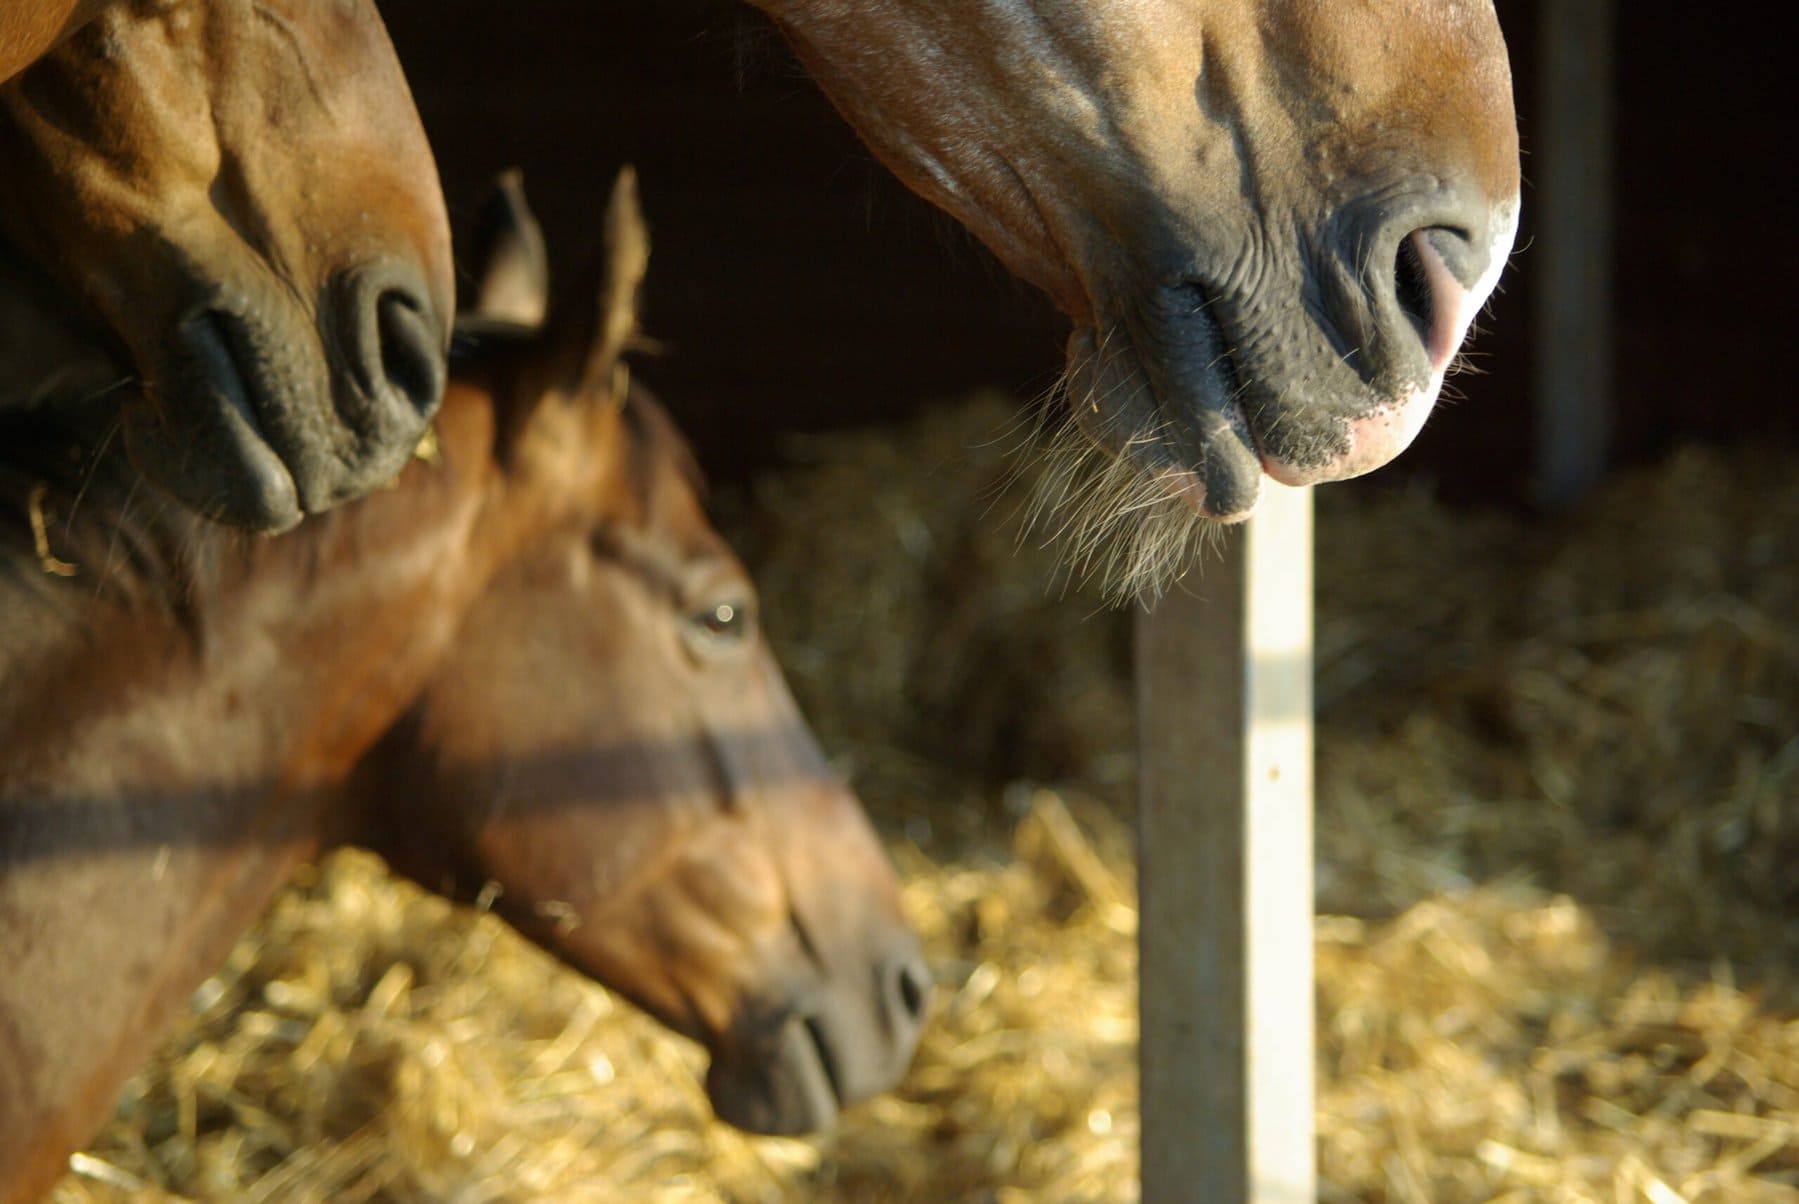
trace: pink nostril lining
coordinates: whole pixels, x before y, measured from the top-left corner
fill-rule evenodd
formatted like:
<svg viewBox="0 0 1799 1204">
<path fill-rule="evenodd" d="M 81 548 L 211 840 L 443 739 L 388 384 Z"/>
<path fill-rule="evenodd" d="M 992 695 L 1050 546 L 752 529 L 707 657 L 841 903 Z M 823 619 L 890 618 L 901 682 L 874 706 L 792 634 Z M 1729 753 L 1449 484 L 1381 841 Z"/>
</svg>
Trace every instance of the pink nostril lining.
<svg viewBox="0 0 1799 1204">
<path fill-rule="evenodd" d="M 1344 423 L 1350 446 L 1331 463 L 1298 467 L 1264 455 L 1263 470 L 1273 479 L 1288 485 L 1305 485 L 1357 476 L 1384 465 L 1409 446 L 1421 430 L 1432 409 L 1444 377 L 1474 316 L 1474 298 L 1455 276 L 1428 237 L 1428 231 L 1420 229 L 1407 235 L 1421 265 L 1430 296 L 1430 318 L 1423 339 L 1430 377 L 1423 387 L 1370 414 Z"/>
<path fill-rule="evenodd" d="M 1440 378 L 1458 349 L 1473 317 L 1468 301 L 1468 292 L 1456 278 L 1428 236 L 1429 231 L 1420 229 L 1407 235 L 1420 261 L 1430 291 L 1431 314 L 1425 345 L 1433 380 Z"/>
<path fill-rule="evenodd" d="M 1403 260 L 1415 256 L 1419 273 L 1401 280 L 1401 285 L 1422 284 L 1422 289 L 1396 299 L 1409 318 L 1429 306 L 1421 337 L 1426 360 L 1423 380 L 1416 377 L 1417 361 L 1403 347 L 1393 349 L 1408 371 L 1409 385 L 1386 399 L 1369 398 L 1369 408 L 1355 417 L 1340 417 L 1333 423 L 1314 417 L 1325 437 L 1336 435 L 1333 451 L 1305 462 L 1289 462 L 1271 453 L 1260 432 L 1255 439 L 1264 474 L 1288 486 L 1302 486 L 1355 477 L 1383 466 L 1407 448 L 1420 432 L 1433 409 L 1443 382 L 1480 308 L 1491 293 L 1505 265 L 1516 233 L 1517 207 L 1515 199 L 1493 210 L 1488 236 L 1471 238 L 1470 242 L 1489 251 L 1488 264 L 1471 287 L 1458 278 L 1432 240 L 1432 228 L 1415 229 L 1405 235 Z M 1158 474 L 1168 492 L 1202 508 L 1204 493 L 1189 470 L 1166 470 Z M 1407 323 L 1394 336 L 1408 338 L 1417 328 Z M 1439 227 L 1443 238 L 1461 237 L 1448 228 Z M 1247 517 L 1247 511 L 1230 519 Z"/>
</svg>

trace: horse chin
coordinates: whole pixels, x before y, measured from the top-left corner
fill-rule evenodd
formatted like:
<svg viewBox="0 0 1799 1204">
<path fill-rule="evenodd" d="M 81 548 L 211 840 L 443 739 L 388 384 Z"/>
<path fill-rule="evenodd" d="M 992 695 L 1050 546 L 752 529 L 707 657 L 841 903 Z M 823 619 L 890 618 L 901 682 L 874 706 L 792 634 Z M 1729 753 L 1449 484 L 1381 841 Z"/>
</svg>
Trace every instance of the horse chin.
<svg viewBox="0 0 1799 1204">
<path fill-rule="evenodd" d="M 1243 410 L 1236 402 L 1227 356 L 1180 357 L 1193 362 L 1184 367 L 1176 357 L 1139 355 L 1139 339 L 1126 334 L 1127 323 L 1120 323 L 1104 338 L 1089 330 L 1077 331 L 1070 342 L 1067 398 L 1074 424 L 1097 447 L 1138 472 L 1145 486 L 1143 502 L 1156 493 L 1181 503 L 1206 520 L 1228 524 L 1246 520 L 1255 508 L 1264 466 Z"/>
<path fill-rule="evenodd" d="M 1064 407 L 1050 414 L 1030 455 L 1041 463 L 1026 512 L 1026 525 L 1055 544 L 1072 576 L 1098 585 L 1113 603 L 1154 599 L 1180 578 L 1225 526 L 1248 518 L 1260 493 L 1261 462 L 1240 411 L 1229 403 L 1204 422 L 1172 414 L 1128 337 L 1115 326 L 1107 336 L 1079 329 L 1068 344 L 1069 370 L 1061 389 Z"/>
<path fill-rule="evenodd" d="M 1190 285 L 1146 290 L 1070 338 L 1065 383 L 1066 421 L 1052 422 L 1030 519 L 1055 541 L 1077 577 L 1097 579 L 1113 600 L 1153 599 L 1181 576 L 1220 528 L 1249 519 L 1258 504 L 1264 476 L 1287 485 L 1307 485 L 1359 475 L 1389 462 L 1415 438 L 1431 409 L 1465 325 L 1430 331 L 1425 343 L 1396 350 L 1394 378 L 1370 386 L 1334 360 L 1322 367 L 1293 349 L 1306 347 L 1305 328 L 1269 327 L 1274 336 L 1236 345 L 1225 336 L 1232 303 Z"/>
</svg>

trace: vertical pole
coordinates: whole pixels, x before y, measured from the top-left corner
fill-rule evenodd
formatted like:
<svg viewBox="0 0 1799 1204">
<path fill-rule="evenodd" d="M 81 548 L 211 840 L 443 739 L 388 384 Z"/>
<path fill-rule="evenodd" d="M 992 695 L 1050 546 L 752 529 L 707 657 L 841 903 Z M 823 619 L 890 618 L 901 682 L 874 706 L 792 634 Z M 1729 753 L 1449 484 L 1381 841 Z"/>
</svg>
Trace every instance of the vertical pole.
<svg viewBox="0 0 1799 1204">
<path fill-rule="evenodd" d="M 1144 1204 L 1315 1204 L 1312 795 L 1312 516 L 1310 491 L 1264 483 L 1266 494 L 1250 522 L 1137 623 L 1136 668 L 1141 769 L 1139 822 L 1142 1176 Z"/>
<path fill-rule="evenodd" d="M 1538 0 L 1537 24 L 1541 47 L 1537 129 L 1527 167 L 1535 178 L 1536 238 L 1526 266 L 1535 273 L 1533 343 L 1536 440 L 1535 475 L 1544 502 L 1554 505 L 1570 502 L 1597 483 L 1609 460 L 1612 419 L 1612 327 L 1614 39 L 1614 0 Z"/>
</svg>

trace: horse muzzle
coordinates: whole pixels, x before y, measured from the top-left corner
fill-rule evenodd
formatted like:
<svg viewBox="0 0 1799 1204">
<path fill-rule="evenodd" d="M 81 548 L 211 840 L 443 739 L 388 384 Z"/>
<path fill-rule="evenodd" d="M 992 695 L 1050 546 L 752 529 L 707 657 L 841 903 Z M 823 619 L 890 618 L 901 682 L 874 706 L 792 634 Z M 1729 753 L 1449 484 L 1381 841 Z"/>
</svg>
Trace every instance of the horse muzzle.
<svg viewBox="0 0 1799 1204">
<path fill-rule="evenodd" d="M 840 973 L 800 989 L 802 1003 L 752 1014 L 728 1050 L 716 1052 L 705 1084 L 717 1116 L 746 1132 L 768 1135 L 796 1135 L 831 1128 L 843 1108 L 893 1087 L 908 1067 L 923 1028 L 933 982 L 914 940 L 909 937 L 863 973 Z"/>
<path fill-rule="evenodd" d="M 1516 203 L 1493 207 L 1438 187 L 1422 201 L 1349 206 L 1319 231 L 1319 249 L 1299 255 L 1287 271 L 1274 263 L 1247 280 L 1240 267 L 1216 276 L 1193 270 L 1138 275 L 1161 283 L 1125 285 L 1096 330 L 1077 331 L 1070 345 L 1070 397 L 1075 419 L 1093 442 L 1134 463 L 1200 514 L 1222 522 L 1238 522 L 1253 513 L 1263 474 L 1290 486 L 1361 476 L 1398 456 L 1421 431 L 1468 331 L 1502 271 L 1516 228 Z"/>
<path fill-rule="evenodd" d="M 1339 372 L 1317 373 L 1325 385 L 1318 405 L 1300 388 L 1276 398 L 1249 389 L 1249 417 L 1267 475 L 1291 486 L 1353 478 L 1383 466 L 1409 447 L 1428 419 L 1456 356 L 1505 266 L 1517 228 L 1517 202 L 1494 206 L 1471 189 L 1435 182 L 1409 198 L 1375 200 L 1346 208 L 1325 234 L 1329 264 L 1316 270 L 1319 328 L 1341 365 L 1355 370 L 1354 380 Z"/>
<path fill-rule="evenodd" d="M 436 313 L 418 271 L 402 263 L 382 260 L 336 278 L 315 319 L 279 290 L 215 290 L 176 321 L 173 335 L 143 360 L 144 396 L 125 413 L 124 432 L 134 461 L 145 476 L 185 505 L 213 519 L 250 530 L 277 532 L 391 481 L 402 470 L 441 402 L 446 374 L 447 323 Z"/>
</svg>

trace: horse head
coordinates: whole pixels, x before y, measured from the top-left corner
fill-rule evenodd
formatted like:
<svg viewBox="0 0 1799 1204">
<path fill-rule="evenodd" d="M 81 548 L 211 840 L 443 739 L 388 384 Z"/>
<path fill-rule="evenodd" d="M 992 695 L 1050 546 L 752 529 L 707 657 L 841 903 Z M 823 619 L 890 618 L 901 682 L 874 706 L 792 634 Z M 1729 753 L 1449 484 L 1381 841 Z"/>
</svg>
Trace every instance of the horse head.
<svg viewBox="0 0 1799 1204">
<path fill-rule="evenodd" d="M 247 528 L 278 530 L 390 480 L 405 463 L 440 402 L 453 294 L 447 220 L 433 160 L 396 58 L 371 0 L 121 0 L 100 12 L 0 91 L 0 234 L 77 308 L 133 387 L 121 413 L 125 443 L 143 474 L 193 509 Z"/>
<path fill-rule="evenodd" d="M 1158 584 L 1200 519 L 1238 521 L 1253 510 L 1263 474 L 1291 485 L 1335 480 L 1373 470 L 1402 451 L 1422 427 L 1469 327 L 1505 264 L 1517 222 L 1520 176 L 1509 67 L 1492 4 L 1483 0 L 1126 0 L 839 4 L 815 0 L 756 0 L 782 27 L 821 85 L 879 156 L 909 185 L 968 225 L 1015 272 L 1043 288 L 1073 320 L 1065 384 L 1068 471 L 1049 474 L 1050 498 L 1077 551 L 1099 557 L 1125 585 Z"/>
<path fill-rule="evenodd" d="M 708 1090 L 719 1116 L 754 1132 L 792 1133 L 829 1125 L 841 1106 L 889 1087 L 906 1068 L 920 1031 L 931 980 L 900 909 L 897 879 L 856 800 L 825 764 L 757 627 L 756 596 L 742 566 L 705 519 L 695 468 L 665 412 L 627 377 L 620 355 L 636 341 L 634 300 L 648 249 L 627 175 L 609 215 L 607 270 L 550 309 L 540 330 L 490 320 L 541 311 L 532 301 L 530 235 L 498 240 L 477 293 L 488 302 L 475 387 L 530 397 L 505 437 L 515 474 L 567 477 L 579 441 L 601 427 L 611 469 L 593 476 L 592 505 L 500 572 L 476 602 L 418 702 L 363 768 L 361 793 L 378 835 L 372 841 L 403 873 L 466 898 L 488 891 L 501 915 L 563 960 L 616 989 L 711 1052 Z M 528 222 L 516 198 L 502 211 Z"/>
</svg>

